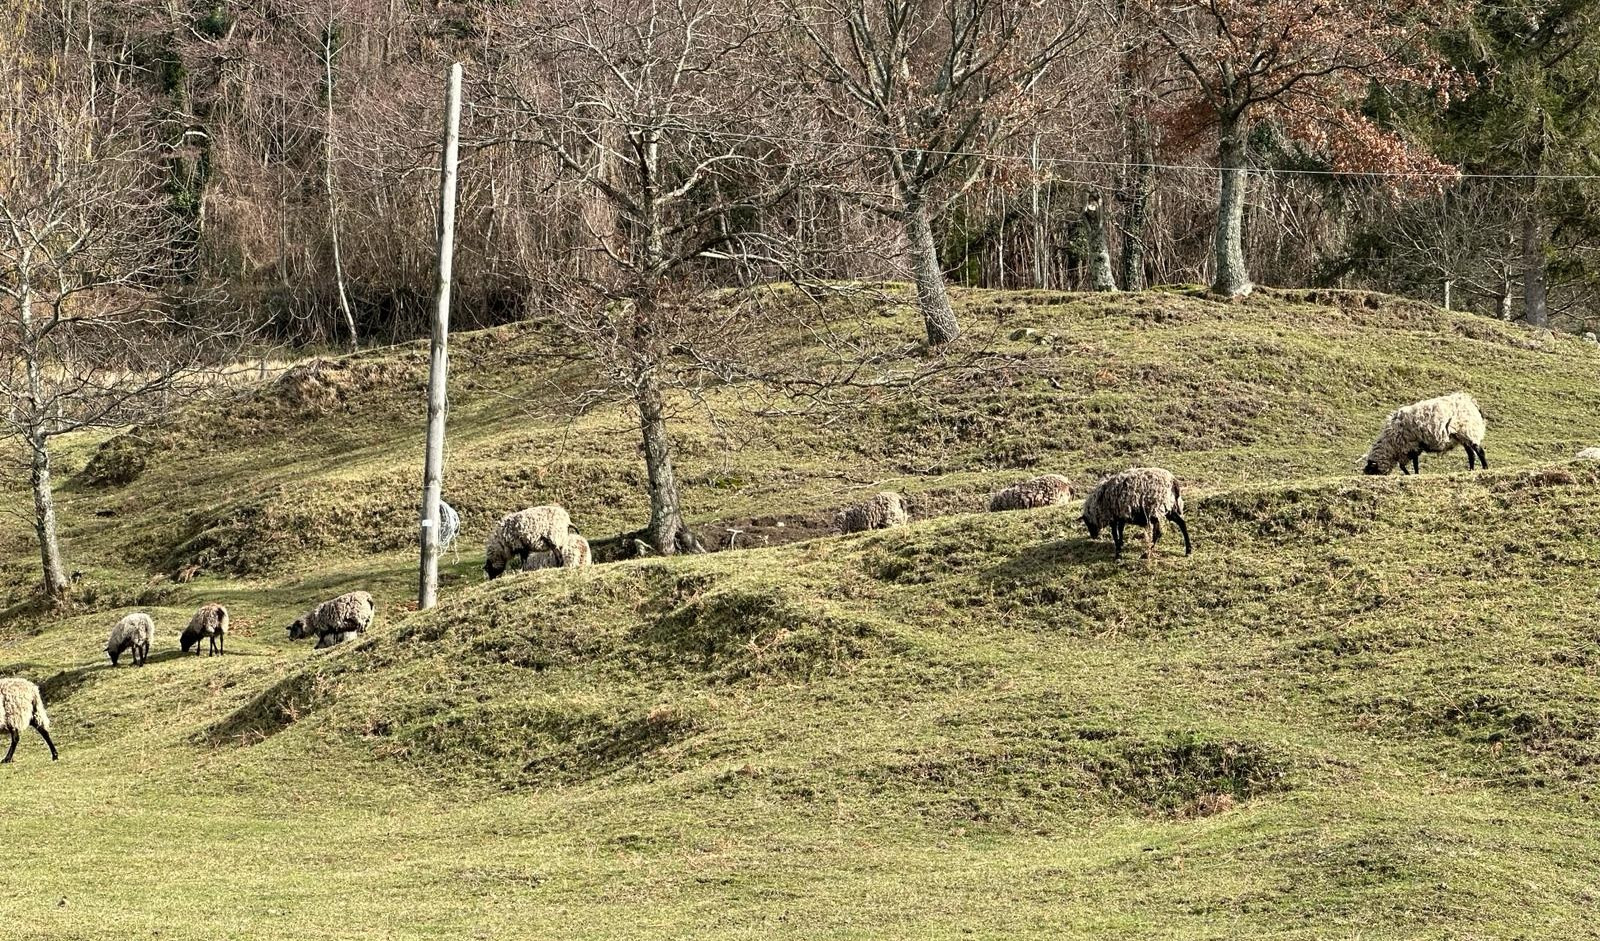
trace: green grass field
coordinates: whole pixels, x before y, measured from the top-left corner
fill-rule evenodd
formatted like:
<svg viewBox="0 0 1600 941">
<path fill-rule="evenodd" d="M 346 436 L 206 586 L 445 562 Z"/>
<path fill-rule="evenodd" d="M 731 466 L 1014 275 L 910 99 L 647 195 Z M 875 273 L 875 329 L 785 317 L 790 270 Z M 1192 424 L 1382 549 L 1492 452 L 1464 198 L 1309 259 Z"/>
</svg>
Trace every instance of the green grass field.
<svg viewBox="0 0 1600 941">
<path fill-rule="evenodd" d="M 68 564 L 86 572 L 65 612 L 40 610 L 25 490 L 9 482 L 0 526 L 0 670 L 43 685 L 63 757 L 55 765 L 31 732 L 1 776 L 0 936 L 28 939 L 751 938 L 1599 938 L 1595 793 L 1600 783 L 1600 641 L 1594 616 L 1600 560 L 1600 465 L 1570 462 L 1579 447 L 1600 443 L 1600 346 L 1368 294 L 1277 292 L 1223 305 L 1178 290 L 1122 297 L 965 291 L 956 295 L 970 334 L 953 353 L 989 368 L 944 373 L 912 355 L 899 382 L 855 391 L 820 413 L 735 382 L 680 403 L 679 467 L 692 524 L 723 542 L 730 526 L 755 546 L 693 558 L 641 560 L 481 581 L 481 538 L 506 510 L 560 501 L 594 540 L 638 527 L 645 515 L 641 462 L 625 410 L 601 400 L 577 412 L 559 403 L 584 387 L 583 370 L 537 324 L 456 337 L 446 494 L 466 519 L 436 610 L 411 614 L 425 351 L 406 346 L 328 365 L 318 382 L 268 384 L 118 437 L 70 441 L 58 491 Z M 1103 472 L 1145 462 L 1167 466 L 1185 480 L 1195 555 L 1166 544 L 1152 563 L 1085 539 L 1076 508 L 982 514 L 990 490 L 1048 469 L 1086 488 Z M 1466 474 L 1464 453 L 1424 457 L 1421 478 L 1362 478 L 1358 460 L 1392 406 L 1458 388 L 1484 405 L 1492 471 Z M 285 638 L 286 624 L 314 602 L 357 587 L 379 597 L 379 626 L 360 642 L 323 652 Z M 836 506 L 884 487 L 905 491 L 919 519 L 905 529 L 842 538 L 825 530 Z M 228 657 L 179 658 L 176 635 L 203 600 L 223 600 L 235 614 Z M 110 669 L 100 648 L 113 621 L 137 608 L 159 623 L 149 667 Z M 918 328 L 904 305 L 884 304 L 838 322 L 862 343 L 897 351 Z M 768 355 L 826 369 L 823 347 L 778 340 Z"/>
</svg>

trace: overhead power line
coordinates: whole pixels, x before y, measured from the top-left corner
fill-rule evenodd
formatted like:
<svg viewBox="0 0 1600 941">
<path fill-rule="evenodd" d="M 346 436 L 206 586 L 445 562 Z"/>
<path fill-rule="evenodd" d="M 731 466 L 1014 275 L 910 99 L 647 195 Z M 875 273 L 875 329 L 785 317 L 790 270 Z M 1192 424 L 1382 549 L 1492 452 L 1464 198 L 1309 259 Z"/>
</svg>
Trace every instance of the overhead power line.
<svg viewBox="0 0 1600 941">
<path fill-rule="evenodd" d="M 1219 173 L 1224 169 L 1218 165 L 1194 163 L 1124 162 L 1083 155 L 1073 155 L 1033 158 L 1029 156 L 966 150 L 947 150 L 899 147 L 862 141 L 832 140 L 825 142 L 828 146 L 882 153 L 920 152 L 939 157 L 1015 163 L 1031 166 L 1057 165 L 1061 166 Z M 1264 175 L 1413 180 L 1423 181 L 1435 179 L 1446 181 L 1466 179 L 1506 181 L 1600 181 L 1600 174 L 1492 173 L 1461 172 L 1446 174 L 1430 174 L 1411 171 L 1355 170 L 1301 168 L 1249 167 L 1247 172 Z M 687 125 L 666 123 L 656 124 L 547 112 L 530 109 L 468 104 L 471 110 L 598 125 L 612 123 L 643 129 L 698 131 Z M 717 137 L 749 142 L 817 145 L 818 139 L 788 135 L 718 131 Z"/>
</svg>

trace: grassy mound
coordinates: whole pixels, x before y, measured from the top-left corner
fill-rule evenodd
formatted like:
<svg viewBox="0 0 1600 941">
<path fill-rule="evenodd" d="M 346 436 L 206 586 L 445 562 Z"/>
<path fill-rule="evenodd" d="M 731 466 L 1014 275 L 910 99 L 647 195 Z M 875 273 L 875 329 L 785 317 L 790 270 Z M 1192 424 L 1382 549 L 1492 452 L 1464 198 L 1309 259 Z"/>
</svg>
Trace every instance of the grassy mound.
<svg viewBox="0 0 1600 941">
<path fill-rule="evenodd" d="M 0 918 L 37 938 L 748 937 L 1244 938 L 1581 936 L 1589 931 L 1600 689 L 1591 574 L 1600 558 L 1600 465 L 1568 462 L 1600 415 L 1593 346 L 1360 292 L 1269 292 L 1235 305 L 1170 291 L 1123 297 L 959 291 L 970 336 L 951 357 L 983 368 L 911 370 L 821 413 L 778 413 L 749 387 L 716 386 L 679 422 L 680 469 L 693 522 L 729 553 L 480 578 L 478 540 L 505 509 L 556 500 L 597 540 L 636 528 L 644 515 L 637 451 L 621 404 L 559 407 L 584 374 L 537 324 L 458 338 L 447 493 L 467 523 L 435 610 L 411 612 L 422 351 L 414 346 L 307 365 L 136 437 L 143 470 L 123 476 L 118 437 L 74 439 L 60 456 L 65 549 L 85 572 L 65 613 L 28 603 L 32 550 L 24 516 L 0 515 L 0 672 L 43 684 L 64 758 L 53 766 L 30 740 L 3 772 L 9 837 L 30 852 L 8 871 Z M 1165 543 L 1149 563 L 1085 539 L 1075 506 L 1005 514 L 978 513 L 993 488 L 1048 469 L 1086 486 L 1101 472 L 1137 462 L 1167 465 L 1184 479 L 1196 554 Z M 1462 454 L 1425 458 L 1422 478 L 1361 478 L 1356 461 L 1393 404 L 1458 388 L 1474 393 L 1488 416 L 1491 471 L 1465 474 Z M 380 599 L 379 624 L 362 640 L 316 653 L 283 629 L 314 602 L 360 586 Z M 906 491 L 917 522 L 902 529 L 840 538 L 825 531 L 834 507 L 886 486 Z M 235 626 L 224 657 L 178 657 L 176 634 L 203 600 L 227 603 Z M 117 617 L 148 609 L 159 626 L 149 667 L 110 669 L 100 648 Z M 887 351 L 915 331 L 912 314 L 890 306 L 857 330 Z M 190 872 L 199 859 L 208 876 L 161 887 L 104 876 L 134 866 Z M 823 350 L 775 343 L 772 355 L 811 363 Z"/>
</svg>

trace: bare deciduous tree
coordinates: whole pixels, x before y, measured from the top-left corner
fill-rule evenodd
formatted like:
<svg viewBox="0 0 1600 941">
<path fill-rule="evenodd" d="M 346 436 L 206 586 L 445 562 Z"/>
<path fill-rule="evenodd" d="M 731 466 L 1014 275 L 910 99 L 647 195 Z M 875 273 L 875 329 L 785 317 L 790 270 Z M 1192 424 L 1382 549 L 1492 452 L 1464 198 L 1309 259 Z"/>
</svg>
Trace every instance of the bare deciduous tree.
<svg viewBox="0 0 1600 941">
<path fill-rule="evenodd" d="M 86 428 L 119 426 L 142 418 L 195 386 L 224 334 L 169 311 L 163 290 L 175 285 L 174 246 L 179 226 L 161 186 L 161 161 L 155 147 L 139 139 L 135 117 L 104 106 L 96 112 L 72 82 L 41 66 L 26 100 L 6 111 L 0 131 L 8 158 L 0 179 L 0 352 L 0 438 L 19 438 L 28 456 L 44 591 L 55 599 L 65 594 L 69 582 L 59 545 L 52 485 L 52 442 L 61 435 Z"/>
<path fill-rule="evenodd" d="M 548 162 L 551 178 L 528 181 L 546 195 L 545 212 L 564 206 L 581 256 L 575 260 L 523 257 L 533 281 L 544 284 L 560 320 L 593 354 L 606 387 L 625 393 L 637 412 L 651 505 L 645 539 L 663 555 L 703 548 L 683 521 L 669 426 L 673 388 L 705 380 L 748 327 L 743 306 L 730 298 L 712 304 L 700 295 L 709 284 L 729 281 L 728 267 L 759 266 L 772 274 L 785 268 L 783 241 L 762 229 L 761 216 L 793 195 L 798 164 L 769 137 L 788 103 L 782 87 L 761 80 L 775 28 L 752 11 L 731 12 L 703 0 L 605 0 L 555 14 L 505 15 L 500 24 L 508 53 L 494 74 L 492 89 L 524 123 L 519 140 L 535 143 Z"/>
<path fill-rule="evenodd" d="M 820 97 L 838 128 L 859 130 L 867 164 L 874 174 L 887 177 L 886 193 L 864 192 L 860 202 L 903 226 L 929 344 L 941 345 L 958 338 L 961 329 L 950 306 L 932 227 L 933 217 L 975 180 L 985 167 L 971 152 L 994 147 L 1027 124 L 1043 103 L 1032 93 L 1050 68 L 1075 49 L 1085 23 L 1072 3 L 1037 4 L 1005 0 L 788 0 L 790 16 L 808 38 L 813 55 L 807 57 Z"/>
</svg>

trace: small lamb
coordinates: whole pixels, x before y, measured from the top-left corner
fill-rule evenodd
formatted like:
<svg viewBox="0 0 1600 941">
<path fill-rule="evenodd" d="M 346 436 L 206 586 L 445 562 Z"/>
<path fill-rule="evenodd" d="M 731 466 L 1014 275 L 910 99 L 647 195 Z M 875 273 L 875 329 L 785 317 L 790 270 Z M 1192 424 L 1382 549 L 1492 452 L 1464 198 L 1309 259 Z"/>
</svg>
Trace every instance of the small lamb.
<svg viewBox="0 0 1600 941">
<path fill-rule="evenodd" d="M 20 730 L 31 726 L 43 739 L 50 749 L 52 761 L 59 760 L 58 752 L 49 733 L 50 723 L 39 688 L 31 682 L 20 678 L 0 678 L 0 731 L 9 732 L 10 744 L 4 759 L 0 759 L 0 764 L 11 763 L 20 740 Z"/>
<path fill-rule="evenodd" d="M 1179 485 L 1173 474 L 1161 468 L 1139 467 L 1118 473 L 1101 482 L 1084 501 L 1082 519 L 1091 539 L 1097 539 L 1102 529 L 1110 527 L 1115 548 L 1114 558 L 1120 559 L 1124 538 L 1124 526 L 1130 522 L 1146 528 L 1145 558 L 1150 558 L 1161 536 L 1163 519 L 1173 522 L 1183 535 L 1186 556 L 1193 552 L 1184 512 L 1184 505 Z"/>
<path fill-rule="evenodd" d="M 1476 402 L 1467 393 L 1458 392 L 1404 406 L 1391 413 L 1365 458 L 1363 472 L 1368 475 L 1385 475 L 1398 465 L 1404 474 L 1420 473 L 1420 453 L 1445 453 L 1460 444 L 1468 454 L 1468 471 L 1480 466 L 1487 470 L 1488 464 L 1482 444 L 1486 430 L 1485 422 Z"/>
<path fill-rule="evenodd" d="M 146 664 L 154 631 L 153 620 L 145 613 L 135 612 L 125 616 L 112 628 L 105 649 L 110 658 L 113 669 L 118 665 L 121 654 L 126 651 L 131 651 L 133 665 L 141 667 Z"/>
<path fill-rule="evenodd" d="M 196 656 L 200 656 L 200 640 L 209 638 L 209 655 L 224 653 L 225 638 L 229 630 L 229 615 L 225 607 L 219 603 L 212 602 L 204 605 L 199 608 L 180 637 L 181 651 L 186 654 L 192 646 Z"/>
<path fill-rule="evenodd" d="M 593 565 L 590 544 L 574 527 L 570 530 L 567 540 L 558 550 L 538 551 L 530 552 L 520 568 L 523 572 L 535 571 L 550 568 L 581 568 Z"/>
</svg>

